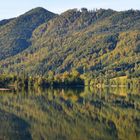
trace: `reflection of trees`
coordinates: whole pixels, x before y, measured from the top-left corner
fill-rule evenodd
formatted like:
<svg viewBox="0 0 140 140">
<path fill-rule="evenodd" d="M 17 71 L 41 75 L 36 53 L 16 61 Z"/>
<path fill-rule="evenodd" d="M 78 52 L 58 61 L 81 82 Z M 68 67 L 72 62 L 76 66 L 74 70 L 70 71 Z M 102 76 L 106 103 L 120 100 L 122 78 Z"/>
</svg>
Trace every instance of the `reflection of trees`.
<svg viewBox="0 0 140 140">
<path fill-rule="evenodd" d="M 140 109 L 140 97 L 136 94 L 132 94 L 127 96 L 123 96 L 119 94 L 119 90 L 129 93 L 129 90 L 123 89 L 113 89 L 105 88 L 101 89 L 90 87 L 83 89 L 47 89 L 35 89 L 33 90 L 29 89 L 25 91 L 24 90 L 20 91 L 16 94 L 7 94 L 1 97 L 0 100 L 1 105 L 0 108 L 17 116 L 18 116 L 30 124 L 30 132 L 32 135 L 33 139 L 38 139 L 42 138 L 55 139 L 59 138 L 63 139 L 71 139 L 80 138 L 87 139 L 89 136 L 93 139 L 114 139 L 114 137 L 120 139 L 139 139 L 140 137 L 137 132 L 139 132 L 139 127 L 140 114 L 138 110 Z"/>
</svg>

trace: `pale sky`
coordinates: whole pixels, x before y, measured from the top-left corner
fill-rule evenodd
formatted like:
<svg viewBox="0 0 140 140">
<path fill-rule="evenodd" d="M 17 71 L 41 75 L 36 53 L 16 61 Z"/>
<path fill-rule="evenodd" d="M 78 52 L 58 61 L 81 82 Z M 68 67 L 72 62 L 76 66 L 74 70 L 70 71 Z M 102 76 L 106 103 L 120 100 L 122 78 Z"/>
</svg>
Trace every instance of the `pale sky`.
<svg viewBox="0 0 140 140">
<path fill-rule="evenodd" d="M 5 19 L 14 17 L 24 13 L 33 8 L 38 7 L 43 7 L 50 11 L 57 13 L 60 13 L 64 11 L 69 9 L 76 8 L 81 9 L 79 8 L 85 7 L 89 9 L 99 8 L 103 8 L 107 9 L 110 8 L 116 10 L 121 10 L 136 9 L 140 9 L 140 0 L 0 0 L 0 19 Z"/>
</svg>

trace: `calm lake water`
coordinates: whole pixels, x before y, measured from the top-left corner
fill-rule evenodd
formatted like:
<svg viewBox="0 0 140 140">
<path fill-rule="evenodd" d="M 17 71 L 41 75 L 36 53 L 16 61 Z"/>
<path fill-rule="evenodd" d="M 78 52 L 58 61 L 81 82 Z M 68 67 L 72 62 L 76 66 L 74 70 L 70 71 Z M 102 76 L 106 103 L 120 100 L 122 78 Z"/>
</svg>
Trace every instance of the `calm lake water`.
<svg viewBox="0 0 140 140">
<path fill-rule="evenodd" d="M 0 91 L 0 140 L 40 140 L 140 140 L 140 89 L 113 88 L 97 89 L 86 87 L 87 88 L 63 89 L 48 89 L 44 90 L 40 89 L 34 89 L 10 91 Z"/>
</svg>

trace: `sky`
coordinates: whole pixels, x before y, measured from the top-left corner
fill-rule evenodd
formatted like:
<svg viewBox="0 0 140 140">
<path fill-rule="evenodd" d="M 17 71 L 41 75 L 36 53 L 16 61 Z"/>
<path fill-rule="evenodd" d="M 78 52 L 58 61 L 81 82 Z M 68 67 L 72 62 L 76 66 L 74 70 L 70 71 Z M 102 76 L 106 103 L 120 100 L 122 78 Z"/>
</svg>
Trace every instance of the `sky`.
<svg viewBox="0 0 140 140">
<path fill-rule="evenodd" d="M 124 10 L 133 9 L 139 9 L 140 11 L 140 0 L 0 0 L 0 20 L 14 17 L 18 16 L 24 13 L 33 8 L 37 7 L 41 7 L 46 8 L 46 9 L 55 13 L 61 13 L 69 9 L 76 8 L 81 9 L 79 8 L 85 7 L 89 9 L 99 8 L 103 8 L 107 9 L 109 8 L 120 11 Z"/>
</svg>

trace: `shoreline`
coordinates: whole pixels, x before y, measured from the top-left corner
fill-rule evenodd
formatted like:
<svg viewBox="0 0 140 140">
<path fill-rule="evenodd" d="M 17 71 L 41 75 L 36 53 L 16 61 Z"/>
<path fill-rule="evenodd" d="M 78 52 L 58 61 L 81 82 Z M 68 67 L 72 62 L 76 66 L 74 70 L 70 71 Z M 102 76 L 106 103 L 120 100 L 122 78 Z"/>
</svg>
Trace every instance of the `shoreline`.
<svg viewBox="0 0 140 140">
<path fill-rule="evenodd" d="M 6 88 L 0 88 L 0 91 L 10 91 L 10 89 Z"/>
</svg>

